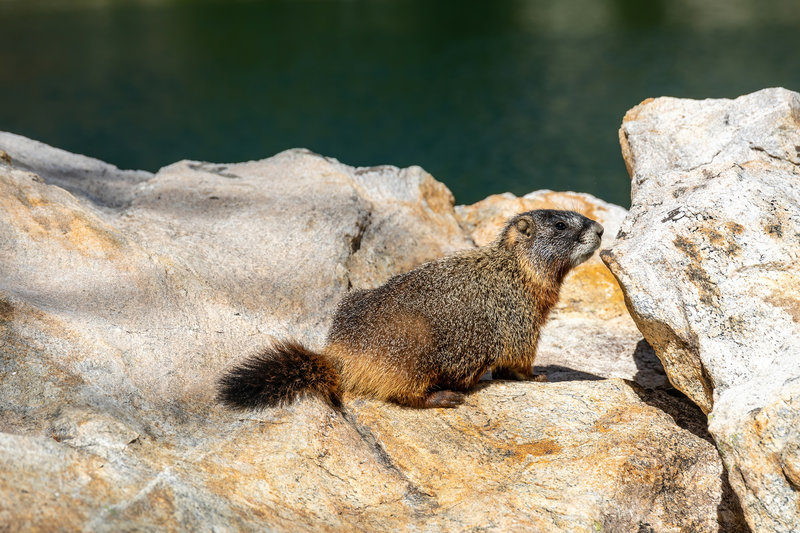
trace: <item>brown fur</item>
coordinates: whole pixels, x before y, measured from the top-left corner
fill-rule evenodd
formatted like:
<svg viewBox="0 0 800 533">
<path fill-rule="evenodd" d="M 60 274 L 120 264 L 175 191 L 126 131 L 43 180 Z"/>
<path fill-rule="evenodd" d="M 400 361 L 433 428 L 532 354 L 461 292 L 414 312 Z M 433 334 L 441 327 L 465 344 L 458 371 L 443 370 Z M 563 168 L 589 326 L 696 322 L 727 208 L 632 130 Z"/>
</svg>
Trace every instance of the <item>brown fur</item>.
<svg viewBox="0 0 800 533">
<path fill-rule="evenodd" d="M 278 343 L 251 357 L 224 375 L 219 382 L 218 398 L 221 402 L 233 408 L 247 408 L 272 407 L 292 403 L 298 395 L 309 392 L 316 393 L 334 406 L 338 406 L 340 402 L 339 373 L 324 356 L 308 350 L 298 343 L 289 341 Z"/>
<path fill-rule="evenodd" d="M 230 405 L 244 408 L 288 402 L 301 392 L 314 391 L 337 402 L 340 390 L 415 407 L 452 407 L 464 401 L 463 392 L 472 388 L 487 370 L 493 369 L 496 376 L 517 379 L 535 379 L 532 371 L 540 330 L 557 298 L 562 280 L 570 269 L 589 257 L 599 245 L 602 226 L 576 213 L 567 211 L 540 210 L 523 213 L 511 219 L 493 244 L 426 263 L 409 272 L 395 276 L 377 289 L 350 292 L 339 304 L 325 346 L 319 354 L 307 355 L 314 363 L 303 368 L 311 374 L 301 380 L 293 370 L 303 347 L 267 349 L 268 356 L 237 366 L 222 379 L 221 397 Z M 243 401 L 237 402 L 237 383 L 249 392 L 263 375 L 269 379 L 270 394 L 242 394 Z M 270 401 L 257 402 L 262 397 Z"/>
</svg>

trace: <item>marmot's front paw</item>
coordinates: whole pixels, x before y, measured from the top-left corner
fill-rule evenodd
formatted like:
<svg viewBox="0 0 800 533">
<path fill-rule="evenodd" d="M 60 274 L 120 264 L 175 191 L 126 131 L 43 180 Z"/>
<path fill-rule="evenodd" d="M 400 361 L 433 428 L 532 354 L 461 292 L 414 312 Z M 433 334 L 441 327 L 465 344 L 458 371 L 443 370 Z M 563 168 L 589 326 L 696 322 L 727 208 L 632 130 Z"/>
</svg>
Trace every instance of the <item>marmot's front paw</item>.
<svg viewBox="0 0 800 533">
<path fill-rule="evenodd" d="M 542 382 L 547 382 L 547 377 L 543 374 L 537 374 L 533 373 L 532 369 L 526 370 L 504 367 L 493 369 L 492 374 L 492 379 L 505 380 L 531 381 Z"/>
</svg>

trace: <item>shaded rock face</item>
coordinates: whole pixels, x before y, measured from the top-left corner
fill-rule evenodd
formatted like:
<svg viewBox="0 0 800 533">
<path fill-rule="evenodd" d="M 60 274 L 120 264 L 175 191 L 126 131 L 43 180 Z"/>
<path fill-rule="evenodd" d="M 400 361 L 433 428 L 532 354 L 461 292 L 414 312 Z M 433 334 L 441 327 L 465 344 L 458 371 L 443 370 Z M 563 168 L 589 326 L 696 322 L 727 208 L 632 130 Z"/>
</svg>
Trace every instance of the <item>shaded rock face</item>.
<svg viewBox="0 0 800 533">
<path fill-rule="evenodd" d="M 619 134 L 632 181 L 632 207 L 611 250 L 601 254 L 622 286 L 634 320 L 663 363 L 671 382 L 711 415 L 709 427 L 729 469 L 732 484 L 741 499 L 749 524 L 758 531 L 800 531 L 800 513 L 797 474 L 800 416 L 797 397 L 800 390 L 800 116 L 800 94 L 780 89 L 768 89 L 732 100 L 695 101 L 666 98 L 647 101 L 627 113 Z"/>
<path fill-rule="evenodd" d="M 543 334 L 540 367 L 555 383 L 484 383 L 458 409 L 417 411 L 366 399 L 346 398 L 342 414 L 313 399 L 261 413 L 232 413 L 214 402 L 214 383 L 225 368 L 275 338 L 294 337 L 312 347 L 321 346 L 337 300 L 352 287 L 371 287 L 424 261 L 484 242 L 507 214 L 536 207 L 572 208 L 593 214 L 613 236 L 624 211 L 587 196 L 541 192 L 521 199 L 507 196 L 455 210 L 451 193 L 420 168 L 353 168 L 303 150 L 292 150 L 262 161 L 225 165 L 183 161 L 152 175 L 126 171 L 7 133 L 0 138 L 0 225 L 0 522 L 14 530 L 250 530 L 307 531 L 417 529 L 422 530 L 709 531 L 741 529 L 740 516 L 700 413 L 680 397 L 611 377 L 622 377 L 649 386 L 664 384 L 664 374 L 621 306 L 619 289 L 594 258 L 565 283 L 565 296 Z"/>
</svg>

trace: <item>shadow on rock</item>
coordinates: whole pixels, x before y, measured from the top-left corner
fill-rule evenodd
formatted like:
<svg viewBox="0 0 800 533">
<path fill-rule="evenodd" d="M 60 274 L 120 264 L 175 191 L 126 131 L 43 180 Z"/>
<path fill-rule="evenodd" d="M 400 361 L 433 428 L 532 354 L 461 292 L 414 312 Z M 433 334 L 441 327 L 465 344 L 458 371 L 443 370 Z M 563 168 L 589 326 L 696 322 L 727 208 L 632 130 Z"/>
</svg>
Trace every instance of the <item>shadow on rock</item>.
<svg viewBox="0 0 800 533">
<path fill-rule="evenodd" d="M 635 383 L 629 382 L 633 390 L 643 402 L 664 412 L 670 416 L 678 426 L 714 445 L 714 441 L 707 428 L 707 418 L 700 408 L 685 395 L 675 388 L 647 389 Z M 729 482 L 727 469 L 723 468 L 721 476 L 722 492 L 722 499 L 717 509 L 718 521 L 720 525 L 719 532 L 746 532 L 751 531 L 746 524 L 740 503 Z M 637 353 L 640 353 L 639 346 L 646 345 L 646 349 L 642 348 L 641 353 L 646 354 L 648 350 L 652 353 L 652 349 L 643 339 L 637 347 Z M 637 356 L 636 360 L 638 365 L 640 360 Z"/>
<path fill-rule="evenodd" d="M 534 366 L 534 372 L 538 374 L 544 374 L 547 378 L 547 382 L 576 381 L 592 381 L 606 379 L 598 375 L 583 371 L 574 369 L 565 366 L 552 364 L 543 366 Z"/>
<path fill-rule="evenodd" d="M 637 369 L 634 379 L 639 384 L 649 388 L 670 388 L 670 385 L 664 386 L 664 383 L 668 383 L 663 365 L 656 355 L 654 350 L 646 340 L 642 339 L 637 344 L 633 354 L 633 358 Z"/>
</svg>

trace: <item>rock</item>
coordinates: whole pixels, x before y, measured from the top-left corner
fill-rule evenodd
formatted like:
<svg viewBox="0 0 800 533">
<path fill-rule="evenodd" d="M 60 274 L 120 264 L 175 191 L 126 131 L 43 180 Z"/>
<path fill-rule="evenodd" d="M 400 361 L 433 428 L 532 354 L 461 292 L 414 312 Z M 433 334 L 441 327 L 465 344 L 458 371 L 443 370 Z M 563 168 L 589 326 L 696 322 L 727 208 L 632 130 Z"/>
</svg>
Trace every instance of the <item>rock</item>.
<svg viewBox="0 0 800 533">
<path fill-rule="evenodd" d="M 58 442 L 64 442 L 73 447 L 89 449 L 100 456 L 108 450 L 119 451 L 138 440 L 140 434 L 119 420 L 106 413 L 68 406 L 63 408 L 53 422 L 51 429 L 51 437 Z"/>
<path fill-rule="evenodd" d="M 367 425 L 377 443 L 421 494 L 435 495 L 438 509 L 429 527 L 434 530 L 468 530 L 482 523 L 495 530 L 638 531 L 648 527 L 655 531 L 718 531 L 718 512 L 724 515 L 720 523 L 735 530 L 735 511 L 721 504 L 719 477 L 722 471 L 710 442 L 676 426 L 667 414 L 649 405 L 647 392 L 617 379 L 599 381 L 575 381 L 549 384 L 491 383 L 470 396 L 466 409 L 445 411 L 432 418 L 424 412 L 385 406 L 373 401 L 356 400 L 354 407 L 354 422 Z M 681 510 L 673 507 L 675 501 L 694 502 Z M 419 431 L 405 433 L 396 429 L 413 427 Z"/>
<path fill-rule="evenodd" d="M 96 208 L 108 207 L 117 208 L 125 205 L 130 201 L 133 185 L 152 178 L 152 174 L 145 171 L 126 171 L 96 159 L 68 152 L 22 136 L 0 131 L 0 160 L 19 169 L 33 171 L 49 183 L 65 189 L 81 197 L 87 197 Z"/>
<path fill-rule="evenodd" d="M 346 398 L 344 415 L 311 398 L 267 412 L 233 413 L 216 405 L 213 384 L 226 367 L 276 337 L 294 337 L 316 348 L 321 345 L 336 301 L 351 287 L 373 286 L 425 260 L 473 245 L 474 230 L 464 231 L 449 190 L 418 167 L 356 169 L 303 150 L 292 150 L 262 161 L 225 165 L 187 161 L 176 163 L 145 179 L 17 137 L 0 136 L 0 145 L 12 162 L 0 162 L 0 383 L 4 394 L 0 409 L 0 522 L 13 530 L 258 530 L 297 531 L 419 529 L 653 530 L 736 531 L 742 526 L 718 457 L 703 428 L 703 417 L 683 400 L 618 379 L 599 380 L 614 371 L 647 382 L 636 362 L 652 355 L 640 337 L 602 325 L 625 318 L 601 298 L 609 281 L 591 281 L 553 315 L 552 330 L 576 338 L 550 341 L 564 365 L 544 370 L 563 383 L 487 383 L 470 395 L 465 406 L 452 410 L 410 410 L 372 400 Z M 76 170 L 81 164 L 114 173 L 113 190 L 103 188 L 98 170 L 88 182 Z M 582 196 L 610 218 L 621 217 L 620 209 Z M 490 218 L 474 206 L 460 209 L 478 223 Z M 787 472 L 797 462 L 787 454 Z M 594 361 L 606 357 L 611 369 Z"/>
<path fill-rule="evenodd" d="M 796 399 L 800 374 L 800 159 L 800 95 L 783 89 L 767 89 L 732 100 L 689 100 L 661 98 L 644 102 L 627 113 L 619 134 L 632 182 L 632 207 L 610 251 L 601 254 L 623 288 L 633 318 L 662 361 L 671 382 L 709 414 L 710 430 L 729 470 L 731 482 L 742 503 L 749 524 L 757 531 L 800 531 L 800 504 L 796 474 L 800 416 Z"/>
<path fill-rule="evenodd" d="M 0 263 L 0 294 L 8 313 L 17 316 L 11 331 L 21 337 L 16 342 L 52 348 L 58 354 L 57 367 L 78 379 L 113 379 L 115 396 L 157 403 L 208 404 L 221 367 L 233 356 L 249 353 L 275 337 L 295 337 L 316 347 L 322 343 L 335 304 L 352 284 L 388 276 L 470 244 L 453 217 L 441 213 L 453 204 L 451 193 L 418 168 L 397 171 L 396 199 L 370 181 L 379 170 L 356 170 L 304 151 L 292 151 L 261 162 L 225 166 L 181 161 L 162 170 L 156 178 L 133 186 L 127 207 L 118 210 L 96 209 L 55 186 L 45 184 L 39 176 L 12 168 L 0 180 L 0 237 L 6 245 Z M 41 402 L 40 385 L 25 392 L 27 407 Z M 387 250 L 399 254 L 389 263 L 384 255 Z"/>
<path fill-rule="evenodd" d="M 303 400 L 293 407 L 239 419 L 235 414 L 215 412 L 212 420 L 195 429 L 178 424 L 174 433 L 158 437 L 146 434 L 118 452 L 116 443 L 91 449 L 74 442 L 41 436 L 0 435 L 1 495 L 0 520 L 13 530 L 60 528 L 117 531 L 130 528 L 186 530 L 228 528 L 251 530 L 267 528 L 283 531 L 426 529 L 431 530 L 464 530 L 482 527 L 492 530 L 635 531 L 646 529 L 656 531 L 737 531 L 736 511 L 726 505 L 720 482 L 722 467 L 712 443 L 674 424 L 672 417 L 642 401 L 634 388 L 620 380 L 547 384 L 502 383 L 487 385 L 471 395 L 463 408 L 436 412 L 411 410 L 370 400 L 348 400 L 349 415 L 339 416 L 315 400 Z"/>
</svg>

